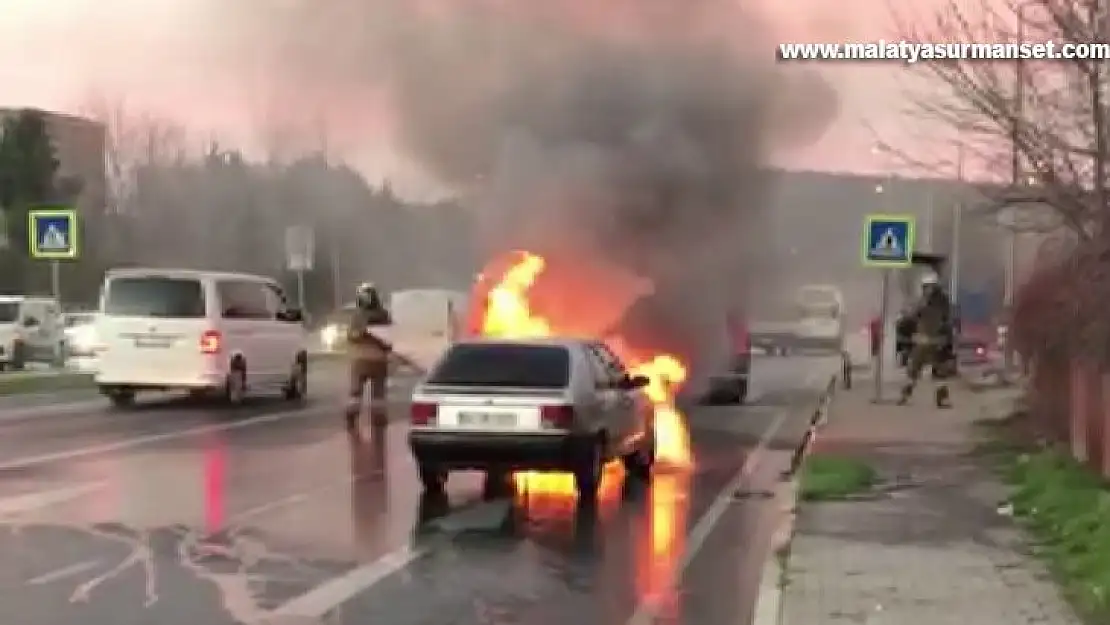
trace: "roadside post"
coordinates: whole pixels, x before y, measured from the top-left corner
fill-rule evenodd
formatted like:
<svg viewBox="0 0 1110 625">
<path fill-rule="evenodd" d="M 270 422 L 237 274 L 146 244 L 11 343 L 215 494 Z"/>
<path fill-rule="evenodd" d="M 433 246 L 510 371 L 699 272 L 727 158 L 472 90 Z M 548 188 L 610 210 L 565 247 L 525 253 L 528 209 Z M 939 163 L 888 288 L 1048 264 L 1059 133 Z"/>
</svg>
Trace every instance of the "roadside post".
<svg viewBox="0 0 1110 625">
<path fill-rule="evenodd" d="M 298 307 L 303 313 L 306 307 L 305 274 L 313 270 L 315 247 L 315 241 L 314 230 L 309 226 L 299 225 L 286 228 L 285 244 L 287 268 L 296 274 L 297 280 L 297 287 Z"/>
<path fill-rule="evenodd" d="M 881 403 L 884 378 L 886 337 L 888 324 L 891 274 L 893 269 L 903 269 L 913 266 L 913 252 L 915 240 L 915 219 L 914 215 L 880 214 L 866 215 L 863 229 L 861 262 L 865 266 L 879 269 L 881 273 L 879 320 L 881 343 L 874 364 L 874 403 Z"/>
<path fill-rule="evenodd" d="M 30 210 L 28 214 L 28 246 L 30 255 L 33 259 L 49 261 L 51 270 L 51 286 L 52 296 L 60 302 L 62 298 L 60 272 L 60 262 L 64 260 L 77 260 L 79 256 L 79 220 L 77 211 L 69 208 L 50 207 Z"/>
</svg>

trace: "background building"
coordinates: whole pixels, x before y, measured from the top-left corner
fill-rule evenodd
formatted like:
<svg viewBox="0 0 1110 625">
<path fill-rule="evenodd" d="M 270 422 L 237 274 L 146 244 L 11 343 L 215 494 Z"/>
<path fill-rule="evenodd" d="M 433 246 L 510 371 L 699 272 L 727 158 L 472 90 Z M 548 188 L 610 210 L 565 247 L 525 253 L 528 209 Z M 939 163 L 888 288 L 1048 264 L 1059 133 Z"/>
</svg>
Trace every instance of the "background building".
<svg viewBox="0 0 1110 625">
<path fill-rule="evenodd" d="M 73 199 L 74 207 L 90 218 L 103 212 L 107 201 L 107 185 L 105 164 L 106 132 L 104 125 L 93 120 L 72 115 L 33 109 L 43 115 L 59 161 L 58 182 L 60 189 L 77 191 Z M 0 120 L 18 114 L 25 109 L 0 109 Z"/>
</svg>

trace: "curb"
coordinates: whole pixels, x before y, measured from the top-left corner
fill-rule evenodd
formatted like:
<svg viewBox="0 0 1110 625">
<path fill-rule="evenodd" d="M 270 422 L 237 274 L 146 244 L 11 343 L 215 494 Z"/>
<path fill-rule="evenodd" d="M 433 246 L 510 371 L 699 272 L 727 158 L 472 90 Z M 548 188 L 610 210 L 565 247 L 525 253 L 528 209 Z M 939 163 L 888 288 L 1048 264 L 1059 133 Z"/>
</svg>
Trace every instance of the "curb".
<svg viewBox="0 0 1110 625">
<path fill-rule="evenodd" d="M 838 386 L 839 376 L 834 375 L 814 410 L 807 430 L 802 441 L 793 452 L 790 467 L 782 476 L 775 490 L 773 499 L 775 522 L 766 559 L 760 574 L 760 579 L 753 616 L 752 625 L 777 625 L 781 623 L 783 607 L 783 591 L 787 581 L 788 569 L 786 565 L 796 522 L 799 492 L 798 472 L 809 453 L 818 431 L 827 421 L 829 408 Z"/>
</svg>

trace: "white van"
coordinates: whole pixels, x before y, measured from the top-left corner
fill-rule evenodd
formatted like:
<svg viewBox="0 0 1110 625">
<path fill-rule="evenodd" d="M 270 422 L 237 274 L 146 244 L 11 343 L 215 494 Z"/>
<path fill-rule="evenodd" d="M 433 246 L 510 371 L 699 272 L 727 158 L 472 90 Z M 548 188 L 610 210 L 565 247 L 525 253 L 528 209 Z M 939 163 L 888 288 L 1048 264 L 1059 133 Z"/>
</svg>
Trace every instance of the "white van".
<svg viewBox="0 0 1110 625">
<path fill-rule="evenodd" d="M 397 353 L 402 354 L 424 369 L 430 368 L 459 336 L 466 311 L 467 294 L 461 292 L 443 289 L 415 289 L 393 292 L 388 305 L 393 323 L 388 330 L 388 337 Z"/>
<path fill-rule="evenodd" d="M 22 370 L 28 362 L 40 362 L 58 366 L 64 362 L 65 349 L 60 306 L 53 298 L 21 296 L 0 296 L 0 369 Z"/>
<path fill-rule="evenodd" d="M 106 273 L 96 325 L 97 351 L 95 379 L 102 393 L 118 406 L 131 405 L 137 391 L 186 389 L 196 393 L 216 392 L 231 404 L 241 403 L 248 391 L 279 391 L 289 400 L 301 400 L 307 392 L 307 335 L 301 311 L 291 308 L 281 287 L 272 279 L 255 275 L 184 270 L 146 269 L 117 269 Z"/>
</svg>

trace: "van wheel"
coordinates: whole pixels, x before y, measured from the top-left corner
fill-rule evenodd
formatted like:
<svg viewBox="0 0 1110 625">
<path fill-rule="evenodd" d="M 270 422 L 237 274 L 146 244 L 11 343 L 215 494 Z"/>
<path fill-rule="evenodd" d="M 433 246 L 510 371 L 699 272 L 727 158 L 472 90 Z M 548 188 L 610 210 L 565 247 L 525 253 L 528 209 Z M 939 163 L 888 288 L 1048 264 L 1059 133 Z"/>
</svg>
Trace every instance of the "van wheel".
<svg viewBox="0 0 1110 625">
<path fill-rule="evenodd" d="M 299 355 L 293 365 L 290 377 L 285 386 L 283 391 L 283 395 L 286 400 L 293 401 L 301 401 L 306 398 L 308 381 L 307 363 L 302 355 Z"/>
<path fill-rule="evenodd" d="M 17 341 L 13 343 L 11 357 L 9 364 L 10 369 L 16 371 L 21 371 L 25 369 L 26 347 L 22 341 Z"/>
<path fill-rule="evenodd" d="M 132 407 L 135 403 L 136 395 L 135 391 L 131 389 L 121 388 L 115 388 L 102 392 L 107 396 L 113 407 L 120 409 Z"/>
<path fill-rule="evenodd" d="M 234 364 L 229 372 L 225 381 L 224 398 L 227 403 L 232 406 L 239 406 L 243 404 L 246 396 L 246 374 L 245 367 L 240 363 Z"/>
<path fill-rule="evenodd" d="M 421 462 L 418 466 L 418 470 L 420 479 L 425 492 L 430 493 L 442 493 L 446 485 L 448 477 L 448 473 L 437 465 L 430 463 Z"/>
<path fill-rule="evenodd" d="M 575 485 L 580 505 L 591 505 L 596 503 L 604 465 L 603 452 L 603 444 L 601 440 L 594 440 L 586 444 L 576 465 L 573 469 Z"/>
</svg>

